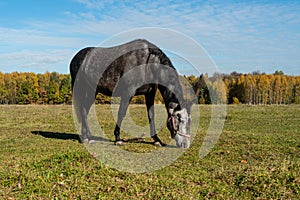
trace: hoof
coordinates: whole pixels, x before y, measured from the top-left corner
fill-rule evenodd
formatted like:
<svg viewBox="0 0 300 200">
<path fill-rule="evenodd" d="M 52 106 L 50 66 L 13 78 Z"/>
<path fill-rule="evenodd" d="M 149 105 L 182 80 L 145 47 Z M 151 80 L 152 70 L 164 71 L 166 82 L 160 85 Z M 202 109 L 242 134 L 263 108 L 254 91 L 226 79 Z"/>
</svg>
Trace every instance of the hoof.
<svg viewBox="0 0 300 200">
<path fill-rule="evenodd" d="M 87 144 L 91 144 L 95 143 L 95 140 L 90 140 L 86 138 L 86 139 L 83 140 L 82 143 Z"/>
<path fill-rule="evenodd" d="M 86 138 L 87 139 L 83 139 L 82 142 L 82 143 L 87 144 L 88 144 L 89 140 Z"/>
<path fill-rule="evenodd" d="M 158 142 L 154 142 L 154 145 L 160 147 L 163 145 L 161 143 L 157 141 Z"/>
<path fill-rule="evenodd" d="M 116 141 L 115 144 L 117 146 L 123 146 L 123 142 L 121 141 Z"/>
<path fill-rule="evenodd" d="M 89 139 L 88 144 L 93 144 L 97 141 L 93 140 L 90 140 Z"/>
</svg>

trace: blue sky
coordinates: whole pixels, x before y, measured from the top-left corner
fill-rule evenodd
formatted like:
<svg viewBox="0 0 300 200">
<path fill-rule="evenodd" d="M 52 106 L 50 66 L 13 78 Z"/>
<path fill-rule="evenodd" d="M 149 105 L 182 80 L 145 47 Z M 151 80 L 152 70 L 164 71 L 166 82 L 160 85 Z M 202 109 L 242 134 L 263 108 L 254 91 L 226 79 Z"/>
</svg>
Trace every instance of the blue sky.
<svg viewBox="0 0 300 200">
<path fill-rule="evenodd" d="M 30 71 L 41 73 L 48 71 L 57 71 L 61 73 L 68 73 L 69 63 L 74 54 L 83 47 L 90 46 L 96 46 L 101 42 L 115 34 L 137 28 L 150 27 L 168 28 L 182 33 L 192 38 L 204 47 L 216 64 L 220 72 L 227 73 L 234 71 L 246 73 L 258 70 L 268 73 L 272 73 L 276 70 L 282 70 L 287 74 L 300 75 L 300 1 L 187 1 L 183 0 L 169 1 L 158 1 L 148 0 L 144 1 L 130 0 L 121 1 L 93 0 L 63 0 L 41 1 L 28 1 L 16 0 L 4 1 L 0 0 L 0 71 L 4 72 L 21 71 Z"/>
</svg>

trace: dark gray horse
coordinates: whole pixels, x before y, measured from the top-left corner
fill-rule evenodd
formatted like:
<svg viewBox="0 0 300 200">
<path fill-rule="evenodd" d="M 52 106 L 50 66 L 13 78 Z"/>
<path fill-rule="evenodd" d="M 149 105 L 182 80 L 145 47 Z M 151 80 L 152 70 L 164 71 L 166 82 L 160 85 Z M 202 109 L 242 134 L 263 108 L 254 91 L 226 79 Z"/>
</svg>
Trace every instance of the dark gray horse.
<svg viewBox="0 0 300 200">
<path fill-rule="evenodd" d="M 154 117 L 154 100 L 157 89 L 161 92 L 168 114 L 167 126 L 171 134 L 171 137 L 175 139 L 178 147 L 188 148 L 190 144 L 190 112 L 191 104 L 184 102 L 182 89 L 179 81 L 179 77 L 169 58 L 155 45 L 145 40 L 135 40 L 119 46 L 108 48 L 90 47 L 83 49 L 76 54 L 72 60 L 70 66 L 70 71 L 72 79 L 73 98 L 76 111 L 79 120 L 81 121 L 83 142 L 91 142 L 92 138 L 87 121 L 87 116 L 98 92 L 102 93 L 109 96 L 117 96 L 121 97 L 120 107 L 118 113 L 118 118 L 114 132 L 116 145 L 123 144 L 120 135 L 120 129 L 122 121 L 125 115 L 129 104 L 132 97 L 136 95 L 145 95 L 147 109 L 150 126 L 150 135 L 154 140 L 154 145 L 164 145 L 158 137 L 155 130 Z"/>
</svg>

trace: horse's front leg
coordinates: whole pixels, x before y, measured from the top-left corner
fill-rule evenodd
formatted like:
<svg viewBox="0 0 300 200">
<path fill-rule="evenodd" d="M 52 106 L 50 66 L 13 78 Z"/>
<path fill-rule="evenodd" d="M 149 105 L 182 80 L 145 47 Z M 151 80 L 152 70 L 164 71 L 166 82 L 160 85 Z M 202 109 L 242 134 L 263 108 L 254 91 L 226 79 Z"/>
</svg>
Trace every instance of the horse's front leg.
<svg viewBox="0 0 300 200">
<path fill-rule="evenodd" d="M 147 110 L 148 114 L 148 118 L 150 126 L 150 134 L 154 141 L 154 145 L 159 146 L 165 146 L 165 144 L 158 138 L 155 127 L 154 114 L 154 101 L 156 90 L 151 90 L 153 91 L 145 95 Z"/>
<path fill-rule="evenodd" d="M 126 97 L 122 97 L 121 100 L 121 101 L 118 113 L 118 117 L 114 132 L 115 138 L 115 145 L 122 145 L 122 141 L 120 137 L 120 129 L 123 119 L 126 114 L 126 112 L 128 108 L 131 98 Z"/>
</svg>

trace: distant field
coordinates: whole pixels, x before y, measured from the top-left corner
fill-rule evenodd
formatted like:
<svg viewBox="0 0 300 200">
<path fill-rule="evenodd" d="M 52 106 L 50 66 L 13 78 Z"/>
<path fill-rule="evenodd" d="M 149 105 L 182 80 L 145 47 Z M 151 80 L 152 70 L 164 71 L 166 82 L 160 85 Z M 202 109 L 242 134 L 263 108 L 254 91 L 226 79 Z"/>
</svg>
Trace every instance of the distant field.
<svg viewBox="0 0 300 200">
<path fill-rule="evenodd" d="M 200 106 L 201 117 L 200 122 L 200 128 L 192 145 L 181 157 L 168 167 L 153 172 L 138 174 L 125 173 L 107 167 L 101 163 L 90 154 L 83 145 L 78 142 L 78 138 L 72 116 L 72 106 L 39 106 L 31 105 L 29 106 L 0 106 L 0 199 L 214 199 L 299 199 L 300 193 L 300 105 L 292 105 L 252 106 L 244 105 L 228 106 L 226 122 L 221 136 L 211 153 L 201 160 L 198 155 L 199 149 L 209 124 L 211 106 Z M 101 105 L 96 108 L 102 128 L 113 138 L 114 123 L 108 106 Z M 130 110 L 136 123 L 147 124 L 146 110 L 144 106 L 131 105 Z M 123 148 L 127 150 L 142 152 L 156 149 L 152 145 L 144 143 L 127 143 Z M 170 139 L 167 130 L 163 130 L 160 134 L 163 141 L 168 142 Z"/>
</svg>

